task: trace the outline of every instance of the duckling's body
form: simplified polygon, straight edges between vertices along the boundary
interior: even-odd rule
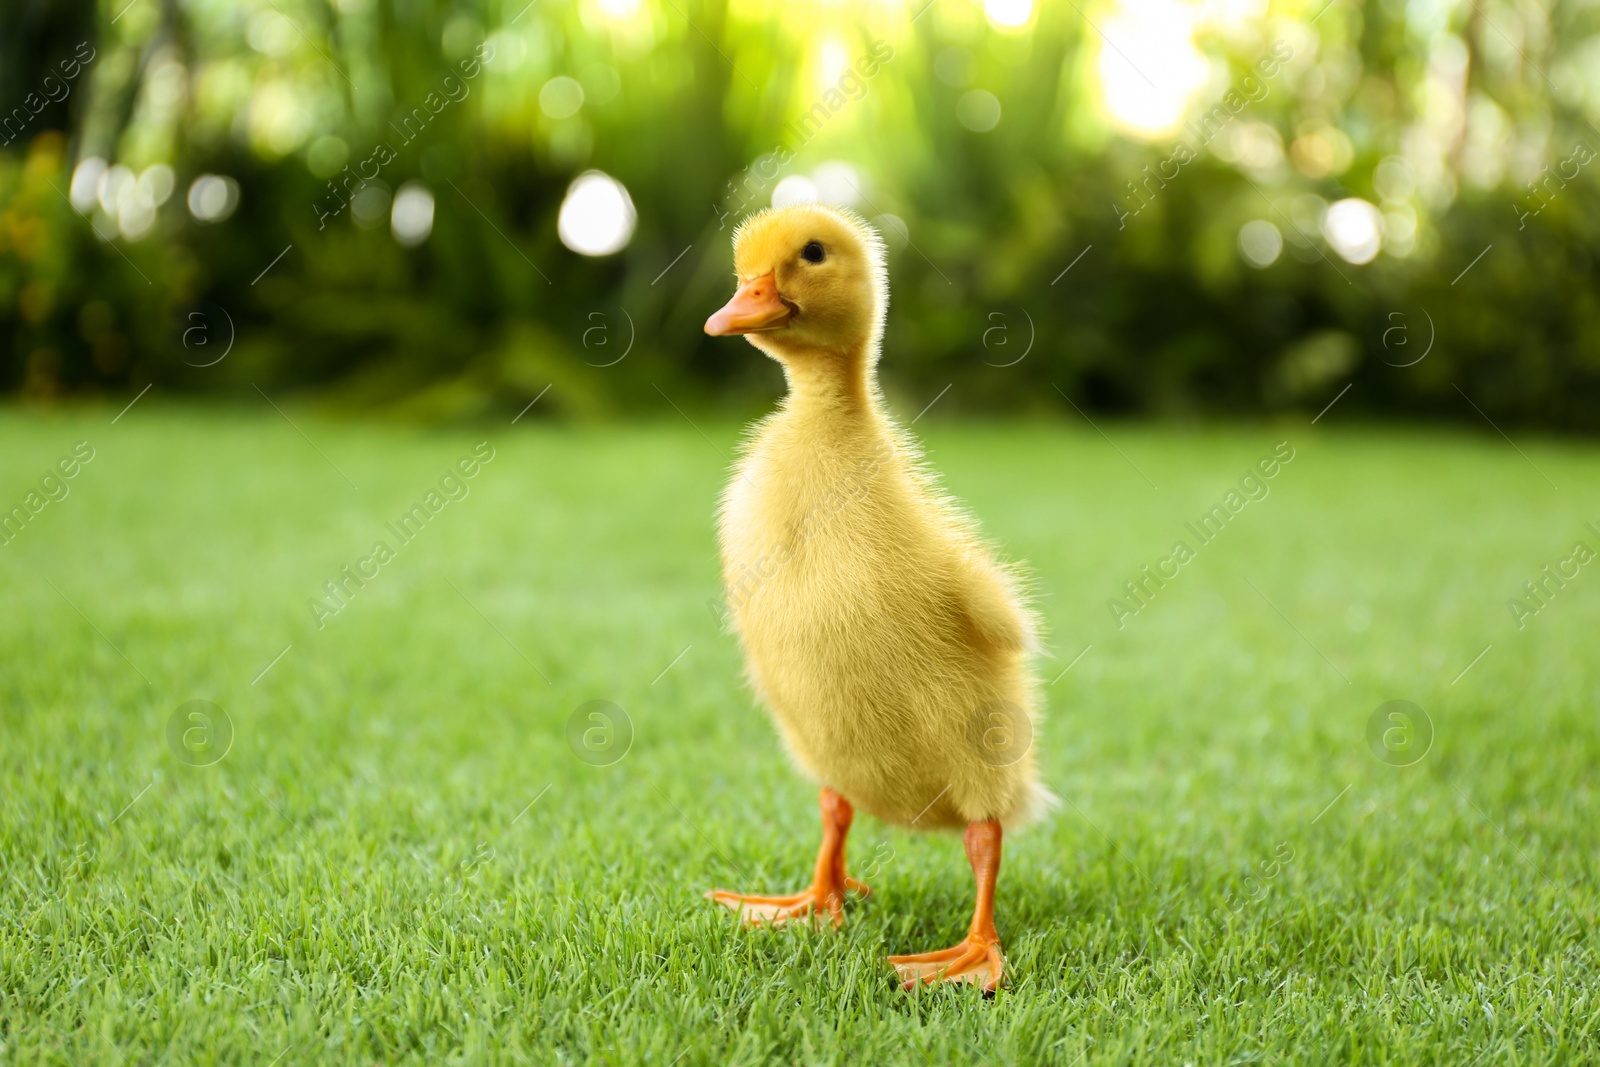
[[[875,389],[840,395],[824,380],[800,380],[782,409],[757,426],[724,496],[719,528],[732,621],[744,647],[752,683],[774,716],[795,759],[815,779],[886,822],[922,828],[949,828],[992,817],[1012,826],[1034,812],[1040,799],[1031,752],[1033,685],[1024,661],[1033,644],[1033,620],[1021,605],[1011,576],[997,564],[966,518],[933,488],[910,439],[883,414]]]
[[[965,980],[993,991],[1001,982],[1003,961],[992,912],[1003,826],[1023,821],[1051,797],[1036,783],[1032,756],[1034,684],[1027,667],[1035,627],[1012,578],[962,513],[935,489],[908,434],[894,427],[881,402],[874,375],[888,296],[883,247],[876,233],[855,217],[814,204],[765,211],[742,224],[734,237],[738,292],[705,326],[712,335],[741,334],[784,366],[790,392],[780,409],[754,429],[721,504],[719,532],[730,609],[752,680],[799,764],[820,783],[823,838],[810,887],[796,894],[768,896],[717,890],[708,895],[756,923],[828,914],[840,924],[846,890],[868,891],[846,874],[845,844],[856,804],[886,821],[920,829],[966,826],[965,847],[978,885],[968,936],[949,950],[889,958],[905,981]]]

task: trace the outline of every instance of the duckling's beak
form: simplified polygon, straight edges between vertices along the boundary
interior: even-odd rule
[[[741,284],[731,300],[707,320],[704,328],[707,335],[722,336],[774,330],[787,326],[793,310],[780,297],[772,272]]]

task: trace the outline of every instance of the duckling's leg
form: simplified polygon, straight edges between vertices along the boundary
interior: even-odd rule
[[[706,892],[706,897],[737,911],[750,926],[766,922],[777,924],[796,918],[829,914],[835,927],[843,924],[843,901],[846,890],[854,890],[864,896],[871,892],[866,885],[846,875],[845,843],[853,818],[853,808],[845,798],[831,789],[824,788],[820,791],[823,837],[815,867],[812,887],[797,894],[778,896],[746,895],[720,889]]]
[[[913,989],[919,982],[952,981],[980,984],[986,993],[993,993],[1002,981],[1003,961],[999,936],[993,921],[994,890],[1000,862],[1002,831],[997,819],[970,823],[964,838],[965,848],[978,886],[974,914],[966,939],[951,948],[923,954],[891,956],[887,960],[895,967],[905,989]]]

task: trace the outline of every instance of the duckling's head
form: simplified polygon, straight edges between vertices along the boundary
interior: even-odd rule
[[[884,246],[879,234],[854,214],[815,203],[764,210],[741,223],[734,235],[734,263],[739,287],[730,302],[706,320],[705,333],[715,336],[745,334],[752,344],[780,360],[801,359],[814,352],[871,360],[876,354],[888,297]]]

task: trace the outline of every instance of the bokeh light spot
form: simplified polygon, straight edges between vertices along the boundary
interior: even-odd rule
[[[349,153],[347,143],[341,138],[331,135],[323,135],[314,140],[307,149],[306,160],[308,168],[314,176],[324,179],[330,178],[337,173],[345,166]]]
[[[999,100],[991,93],[984,90],[972,90],[962,95],[958,100],[956,106],[956,116],[962,125],[973,132],[984,133],[993,130],[999,123],[1002,109]]]
[[[425,241],[431,233],[434,218],[435,202],[431,192],[420,182],[410,181],[401,186],[394,199],[391,214],[391,230],[396,241],[406,247],[413,247]]]
[[[570,185],[558,215],[558,236],[567,248],[582,255],[601,256],[613,254],[625,247],[633,234],[637,219],[635,208],[626,188],[615,179],[599,171],[591,170],[579,175]]]
[[[985,0],[984,5],[985,15],[992,24],[1002,28],[1017,28],[1026,25],[1032,13],[1032,0]]]
[[[817,199],[824,203],[853,208],[860,202],[862,180],[854,167],[842,161],[831,161],[819,165],[812,174]]]
[[[187,195],[187,202],[191,215],[198,221],[210,223],[220,222],[232,214],[239,202],[239,187],[232,178],[213,174],[202,174],[192,182]]]
[[[246,39],[251,48],[267,56],[278,57],[287,54],[294,46],[297,36],[295,28],[285,15],[274,9],[258,11],[250,21],[246,34]]]
[[[107,161],[99,157],[87,157],[80,161],[74,170],[71,181],[69,198],[74,207],[81,213],[88,213],[97,204],[99,183],[107,168]]]
[[[1382,216],[1373,204],[1358,198],[1348,198],[1331,204],[1322,222],[1322,231],[1329,243],[1342,258],[1354,264],[1364,264],[1373,260],[1379,252],[1382,242]]]
[[[1239,232],[1238,243],[1241,255],[1253,268],[1264,269],[1277,260],[1283,250],[1283,238],[1277,227],[1269,221],[1257,219],[1246,223]]]
[[[370,182],[358,190],[353,196],[350,203],[353,223],[358,227],[364,229],[373,229],[380,225],[390,211],[391,203],[391,195],[388,186],[382,182]]]
[[[1118,14],[1102,24],[1098,69],[1110,118],[1123,131],[1148,140],[1161,140],[1177,132],[1191,101],[1210,80],[1210,64],[1193,45],[1193,26],[1197,11],[1172,0],[1125,0]]]
[[[169,199],[175,187],[175,177],[172,167],[164,163],[156,163],[146,168],[139,176],[137,184],[140,194],[150,201],[152,205],[159,207]]]
[[[1415,169],[1403,157],[1391,156],[1382,160],[1373,171],[1373,188],[1384,201],[1400,202],[1409,198],[1416,188]]]
[[[821,199],[817,186],[810,178],[798,175],[790,175],[779,181],[773,191],[771,203],[773,207],[784,207],[800,203],[815,202]]]
[[[577,80],[563,75],[555,77],[546,82],[541,89],[539,96],[541,110],[550,118],[559,120],[571,117],[579,111],[584,101],[584,90]]]

